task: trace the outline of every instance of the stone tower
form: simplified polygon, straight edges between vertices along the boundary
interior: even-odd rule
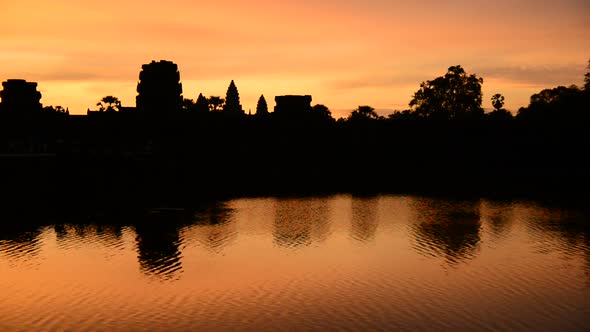
[[[235,84],[233,80],[232,80],[229,86],[226,94],[225,103],[223,110],[228,113],[235,114],[243,114],[244,112],[240,103],[239,93]]]
[[[139,81],[137,88],[136,106],[139,111],[148,114],[167,114],[181,110],[183,100],[182,93],[182,85],[180,81],[180,76],[177,65],[170,61],[161,60],[160,62],[152,61],[151,63],[142,65],[142,70],[139,76]]]
[[[37,83],[33,82],[28,82],[21,79],[10,79],[2,83],[3,89],[0,93],[0,111],[5,112],[18,113],[22,114],[27,113],[33,113],[41,110],[42,106],[40,102],[41,94],[37,89]]]
[[[268,107],[265,97],[262,95],[261,95],[258,101],[256,109],[256,115],[259,116],[265,116],[269,114]]]
[[[311,105],[312,97],[309,95],[286,95],[284,96],[276,96],[275,99],[276,105],[274,109],[275,113],[283,115],[299,115],[309,113],[311,110]]]

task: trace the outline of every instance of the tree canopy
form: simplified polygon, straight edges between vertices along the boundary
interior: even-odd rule
[[[585,74],[584,85],[584,89],[587,93],[590,92],[590,60],[589,60],[587,68],[587,72]]]
[[[460,65],[450,67],[445,75],[425,82],[421,83],[420,88],[414,95],[409,105],[412,110],[420,117],[430,118],[453,119],[459,118],[474,117],[483,115],[482,102],[482,93],[481,86],[484,80],[474,74],[468,75]]]
[[[348,118],[349,121],[356,121],[377,120],[379,117],[372,106],[358,106],[357,109],[353,110],[349,117]]]
[[[194,101],[192,99],[184,98],[182,103],[182,107],[183,111],[191,111],[194,109],[195,105]]]
[[[99,111],[104,112],[112,112],[119,111],[121,107],[121,103],[119,99],[117,97],[111,96],[105,96],[95,105],[99,107]]]
[[[43,111],[50,113],[56,113],[65,114],[69,115],[69,109],[63,107],[59,105],[57,106],[47,106],[43,107]]]
[[[225,101],[225,99],[218,96],[210,96],[207,101],[208,101],[208,105],[210,110],[213,111],[221,111],[223,108]]]
[[[317,118],[331,121],[333,120],[331,111],[330,111],[328,107],[322,104],[317,104],[312,107],[312,114],[314,114]]]
[[[573,85],[569,87],[561,86],[549,89],[545,89],[536,94],[533,94],[530,98],[530,103],[528,107],[519,108],[518,115],[520,119],[549,121],[557,119],[572,121],[581,117],[587,117],[587,113],[582,105],[584,105],[583,92],[577,86]]]
[[[488,114],[488,117],[497,122],[500,121],[505,121],[513,119],[512,113],[503,108],[505,99],[503,95],[496,93],[491,98],[492,105],[495,110]]]
[[[497,111],[501,110],[504,105],[504,101],[505,99],[503,95],[496,93],[498,94],[494,94],[491,99],[493,108]]]

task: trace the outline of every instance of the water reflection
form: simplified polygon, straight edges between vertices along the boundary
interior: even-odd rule
[[[16,261],[27,261],[38,255],[41,247],[39,238],[42,232],[42,227],[31,223],[25,222],[21,225],[15,224],[3,224],[0,230],[0,254],[4,255],[10,259]]]
[[[479,207],[479,201],[465,201],[424,198],[417,198],[411,203],[413,210],[413,221],[410,226],[416,242],[414,248],[422,254],[430,256],[443,256],[451,265],[476,256],[480,240],[480,231],[481,225]]]
[[[215,203],[210,206],[199,209],[194,212],[194,221],[190,229],[185,231],[190,232],[192,238],[196,240],[206,248],[213,252],[218,253],[224,248],[235,240],[237,233],[233,217],[234,210],[221,203]]]
[[[422,255],[443,258],[451,265],[475,257],[479,251],[482,233],[486,231],[486,240],[511,239],[511,228],[516,221],[524,224],[537,245],[538,252],[560,251],[566,257],[583,258],[585,271],[590,281],[590,242],[588,213],[580,210],[551,208],[525,203],[407,197],[403,205],[409,209],[409,229],[413,248]],[[196,210],[155,210],[148,213],[134,211],[121,216],[113,215],[85,218],[83,222],[49,223],[55,234],[58,248],[66,250],[95,244],[112,249],[124,249],[123,228],[130,226],[135,230],[135,244],[140,271],[149,276],[170,280],[178,278],[183,270],[182,251],[187,242],[194,241],[211,252],[218,253],[236,241],[238,234],[237,215],[229,203],[206,203]],[[337,217],[332,212],[333,198],[310,198],[288,199],[282,198],[263,202],[272,206],[267,212],[272,220],[272,240],[277,246],[294,249],[327,242],[331,234],[332,219]],[[16,261],[22,261],[38,256],[42,247],[40,237],[45,230],[44,223],[28,220],[24,222],[3,224],[0,233],[0,255]],[[350,201],[350,213],[344,220],[350,218],[350,223],[338,224],[337,230],[343,229],[357,244],[373,243],[378,231],[380,218],[385,218],[378,213],[380,197],[354,197]],[[239,228],[245,230],[261,226],[244,224]]]
[[[330,226],[329,222],[330,208],[328,199],[324,198],[303,198],[299,199],[278,199],[275,204],[275,217],[273,235],[274,243],[282,247],[291,248],[295,248],[303,246],[308,246],[314,242],[320,243],[326,240],[330,232]]]
[[[352,211],[351,230],[351,238],[360,242],[369,242],[373,241],[378,226],[377,215],[377,210],[379,199],[378,197],[353,197],[351,204]]]
[[[122,237],[122,232],[123,226],[119,224],[109,224],[101,221],[94,224],[56,224],[52,227],[55,233],[58,246],[63,249],[70,249],[70,248],[87,246],[89,244],[99,244],[111,248],[123,248]]]
[[[481,202],[481,220],[489,227],[491,234],[496,240],[507,236],[513,219],[513,203],[509,202]]]
[[[177,278],[182,269],[181,254],[179,248],[182,244],[182,239],[180,235],[180,229],[182,225],[182,220],[178,214],[173,212],[153,211],[146,216],[142,222],[138,222],[135,227],[136,235],[136,243],[140,268],[143,273],[165,279],[170,279]]]
[[[584,267],[587,281],[590,285],[590,217],[587,210],[575,209],[551,208],[544,207],[533,204],[526,204],[520,211],[520,218],[524,218],[528,229],[533,238],[538,243],[540,252],[549,253],[555,251],[562,253],[566,259],[570,259],[580,254],[584,259]]]
[[[312,199],[310,203],[311,215],[312,215],[311,222],[312,222],[311,229],[312,238],[315,243],[322,243],[326,241],[331,233],[331,212],[330,199],[325,197],[321,198],[316,198]]]
[[[465,201],[434,198],[399,197],[342,197],[283,199],[242,199],[219,203],[205,203],[198,209],[114,212],[99,218],[86,217],[59,218],[59,222],[0,223],[0,289],[10,296],[0,296],[1,325],[7,330],[174,330],[339,330],[362,331],[385,330],[429,331],[530,330],[538,326],[547,330],[588,331],[588,292],[590,288],[590,252],[587,214],[522,202]]]

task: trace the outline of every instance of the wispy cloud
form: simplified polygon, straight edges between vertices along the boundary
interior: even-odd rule
[[[565,85],[578,84],[583,81],[586,63],[578,64],[554,65],[518,66],[504,66],[480,68],[475,70],[479,75],[485,78],[490,78],[515,83],[539,87],[551,87],[559,85]]]
[[[126,0],[81,1],[71,0],[23,0],[6,5],[0,0],[0,79],[22,78],[39,82],[48,91],[43,97],[83,111],[103,94],[115,94],[133,103],[140,66],[153,60],[167,59],[178,64],[183,82],[193,99],[196,90],[218,95],[224,93],[231,78],[240,82],[240,93],[253,108],[260,94],[309,93],[329,107],[347,109],[363,102],[384,110],[395,104],[405,105],[421,82],[442,75],[450,65],[461,64],[471,73],[476,73],[485,79],[484,89],[501,91],[515,106],[527,104],[530,94],[539,88],[581,82],[590,49],[586,41],[590,38],[590,2],[586,0],[499,0],[494,2],[479,0],[423,1],[419,3],[399,0],[199,0]],[[546,66],[541,64],[576,63],[572,65]],[[523,68],[512,64],[527,64]]]
[[[338,89],[351,90],[373,88],[395,88],[411,86],[418,87],[421,82],[429,78],[427,74],[412,73],[404,75],[394,74],[389,75],[385,74],[380,74],[354,77],[335,80],[329,82],[328,86],[333,89]]]

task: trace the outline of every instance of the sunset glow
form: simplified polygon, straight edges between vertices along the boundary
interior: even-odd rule
[[[0,3],[0,80],[19,78],[38,82],[43,104],[68,106],[72,114],[83,114],[105,95],[117,95],[125,106],[135,106],[136,87],[141,65],[152,60],[166,59],[178,63],[185,98],[197,99],[198,94],[223,96],[231,79],[236,81],[245,111],[254,110],[259,96],[263,93],[274,107],[273,96],[284,94],[312,94],[314,103],[326,104],[336,117],[344,116],[358,105],[372,105],[383,115],[396,109],[406,109],[409,101],[421,82],[444,74],[449,66],[460,64],[469,72],[484,77],[484,108],[491,108],[490,98],[493,93],[504,93],[507,108],[514,112],[521,106],[527,105],[530,95],[542,89],[560,85],[581,84],[590,53],[590,3],[586,0],[549,1],[545,0],[499,1],[494,2],[458,0],[444,2],[427,0],[415,4],[396,0],[313,0],[283,1],[259,0],[240,1],[218,0],[121,1],[107,0],[91,3],[69,0],[22,0]]]

